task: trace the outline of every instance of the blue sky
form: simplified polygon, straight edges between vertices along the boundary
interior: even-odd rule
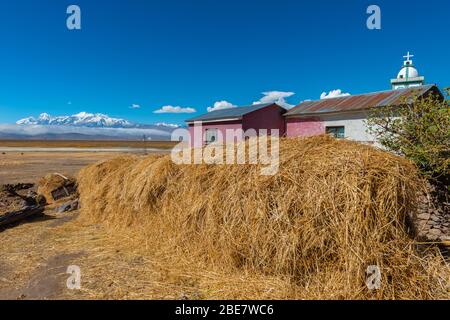
[[[414,62],[427,82],[449,87],[450,27],[450,2],[445,0],[409,1],[319,0],[315,1],[275,0],[213,0],[71,0],[17,0],[0,2],[0,123],[12,123],[21,118],[45,112],[55,115],[67,115],[83,111],[106,114],[143,123],[182,123],[185,119],[204,112],[217,101],[225,100],[236,105],[247,105],[259,100],[264,92],[273,91],[294,92],[287,102],[295,104],[305,99],[318,99],[322,92],[337,89],[353,94],[390,89],[389,80],[396,75],[402,64],[402,56],[409,50],[415,55]],[[79,4],[82,14],[82,30],[71,31],[66,28],[66,9],[71,4]],[[372,3],[381,7],[382,30],[368,30],[366,9]],[[195,108],[197,114],[153,113],[157,109],[168,105]],[[130,109],[131,104],[141,105],[139,109]]]

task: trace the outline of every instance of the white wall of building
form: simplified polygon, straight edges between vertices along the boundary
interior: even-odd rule
[[[348,112],[336,114],[324,115],[320,116],[321,120],[322,120],[325,127],[333,127],[344,126],[345,132],[345,138],[357,141],[364,142],[368,142],[372,143],[377,141],[374,137],[367,132],[367,127],[365,122],[368,116],[367,112]]]

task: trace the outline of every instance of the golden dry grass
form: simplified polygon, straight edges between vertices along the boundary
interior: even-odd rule
[[[280,170],[275,176],[260,176],[259,165],[175,165],[169,156],[154,156],[146,157],[126,156],[87,167],[80,172],[78,180],[82,206],[81,219],[84,223],[102,223],[119,237],[125,235],[130,247],[140,246],[176,275],[190,273],[207,297],[222,298],[347,299],[423,299],[448,298],[449,269],[440,255],[433,251],[419,255],[406,227],[407,215],[415,211],[417,191],[423,187],[414,166],[406,160],[365,145],[323,137],[304,139],[287,139],[280,143]],[[380,290],[368,291],[365,282],[368,265],[377,265],[382,271],[382,286]]]

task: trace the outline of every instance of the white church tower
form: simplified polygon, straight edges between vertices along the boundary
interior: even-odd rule
[[[424,85],[426,79],[422,76],[419,76],[418,70],[414,67],[413,62],[411,59],[413,56],[408,52],[406,56],[404,56],[405,60],[402,68],[398,74],[397,78],[391,80],[391,84],[393,90],[419,86]]]

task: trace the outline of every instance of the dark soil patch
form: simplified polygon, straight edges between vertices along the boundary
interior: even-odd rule
[[[37,268],[25,286],[21,288],[16,288],[0,289],[0,299],[13,300],[48,300],[55,299],[63,294],[65,290],[67,290],[66,282],[70,275],[66,273],[68,267],[72,264],[76,264],[76,260],[83,256],[82,252],[79,253],[59,254],[48,259],[46,264]]]

